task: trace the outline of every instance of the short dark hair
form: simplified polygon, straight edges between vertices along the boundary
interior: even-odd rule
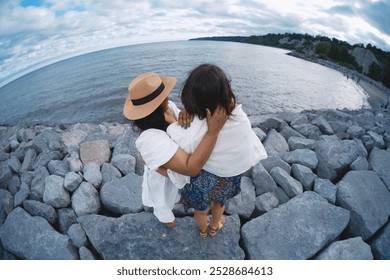
[[[133,123],[136,127],[142,131],[145,130],[152,128],[161,130],[166,131],[167,128],[169,124],[166,122],[164,114],[164,110],[162,104],[157,108],[157,109],[147,116],[141,119],[135,120],[134,119]]]
[[[228,114],[230,115],[236,104],[236,98],[231,88],[230,81],[224,71],[216,65],[210,64],[202,64],[192,70],[189,76],[184,83],[181,95],[181,100],[187,113],[191,115],[196,115],[201,119],[206,118],[207,114],[206,109],[209,109],[213,114],[219,104],[220,105],[225,108]]]

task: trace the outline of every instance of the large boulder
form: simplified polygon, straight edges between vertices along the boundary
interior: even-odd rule
[[[375,258],[375,259],[386,260],[390,260],[390,223],[388,223],[380,233],[375,238],[370,245],[371,245],[372,251]]]
[[[330,141],[321,140],[316,142],[315,146],[315,150],[318,160],[317,175],[322,178],[331,180],[333,182],[338,179],[345,175],[349,168],[352,163],[360,156],[367,157],[367,152],[362,144],[357,140],[352,140]]]
[[[342,208],[329,204],[326,200],[316,193],[308,191],[291,199],[286,203],[257,218],[250,221],[243,226],[241,230],[243,245],[249,259],[277,259],[281,260],[294,259],[309,259],[334,240],[344,230],[348,223],[349,219],[349,212]]]
[[[238,214],[241,218],[249,219],[253,212],[255,208],[255,202],[256,198],[255,187],[252,182],[252,180],[248,177],[243,176],[241,179],[241,192],[237,195],[226,202],[225,212],[229,214]]]
[[[336,204],[350,211],[351,213],[351,218],[347,229],[352,236],[361,236],[365,241],[369,238],[381,228],[388,220],[390,213],[390,193],[377,174],[372,171],[349,171],[337,185],[337,197]]]
[[[372,260],[373,256],[369,245],[363,241],[361,237],[351,238],[346,240],[336,241],[331,244],[317,255],[314,259],[321,260]]]
[[[369,156],[369,168],[373,170],[378,174],[385,184],[389,191],[390,191],[390,152],[386,150],[382,150],[376,147],[374,147]]]
[[[111,153],[109,144],[107,140],[96,140],[94,141],[84,142],[80,144],[80,158],[84,165],[85,164],[93,162],[94,162],[100,166],[105,162],[109,162],[110,156],[111,158]]]
[[[168,228],[157,220],[152,213],[147,212],[143,212],[138,214],[127,214],[117,218],[113,218],[97,215],[89,215],[78,218],[78,222],[81,224],[93,246],[103,259],[120,260],[149,260],[153,259],[166,260],[178,259],[183,260],[204,259],[244,259],[244,253],[239,245],[239,238],[240,222],[238,216],[236,215],[226,217],[226,224],[218,233],[214,238],[200,238],[198,228],[191,217],[177,218],[177,226],[173,228]]]
[[[318,160],[315,152],[311,150],[307,149],[297,149],[295,150],[287,153],[283,156],[283,160],[292,165],[293,164],[298,164],[309,167],[309,168],[314,170],[317,166],[318,164]]]
[[[289,151],[289,147],[284,137],[274,129],[272,129],[268,134],[266,139],[264,141],[264,147],[267,152],[267,155],[272,156],[284,157],[283,156],[284,154]]]
[[[100,195],[101,202],[104,208],[117,214],[121,214],[136,213],[142,211],[143,207],[142,202],[142,177],[134,173],[130,173],[124,177],[107,183],[101,188]]]
[[[47,220],[41,217],[31,217],[26,211],[21,208],[16,208],[10,213],[2,227],[0,229],[0,236],[4,249],[21,259],[38,260],[52,260],[77,259],[78,257],[77,251],[70,241],[69,237],[59,233],[49,224]]]

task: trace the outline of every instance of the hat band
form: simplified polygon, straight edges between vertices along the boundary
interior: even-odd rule
[[[148,95],[144,97],[137,99],[131,99],[134,106],[137,106],[145,104],[151,101],[157,97],[164,91],[165,87],[164,83],[162,81],[160,85],[155,91],[154,91]]]

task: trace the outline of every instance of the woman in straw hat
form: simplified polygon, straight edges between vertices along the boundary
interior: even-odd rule
[[[181,96],[181,100],[187,113],[195,116],[189,128],[185,130],[176,124],[170,125],[167,131],[168,135],[186,151],[192,153],[206,133],[208,125],[206,119],[208,108],[212,113],[221,105],[230,116],[218,136],[218,139],[213,151],[200,173],[193,177],[187,178],[175,173],[171,174],[172,180],[184,184],[181,194],[184,205],[195,209],[194,219],[199,228],[200,236],[206,237],[208,233],[213,237],[224,225],[224,202],[240,192],[241,175],[268,155],[262,144],[251,128],[250,122],[241,105],[237,104],[229,80],[223,70],[217,66],[210,64],[202,64],[193,70],[185,82]],[[208,216],[210,206],[212,213],[210,229],[208,229],[210,222]]]
[[[133,122],[142,131],[136,141],[136,145],[145,164],[142,187],[142,199],[145,206],[152,207],[155,215],[160,221],[170,227],[176,226],[175,218],[172,212],[173,205],[181,199],[177,188],[168,177],[171,171],[190,176],[198,174],[210,155],[216,143],[218,134],[227,119],[227,112],[222,108],[218,108],[212,116],[209,112],[206,117],[208,128],[198,147],[192,154],[188,154],[165,133],[168,125],[176,121],[180,112],[173,102],[168,101],[168,96],[176,83],[176,79],[172,77],[163,77],[153,73],[146,73],[137,77],[130,83],[123,111],[125,117]]]

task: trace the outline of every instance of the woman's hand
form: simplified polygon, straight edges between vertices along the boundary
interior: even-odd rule
[[[213,114],[211,116],[211,113],[208,109],[206,119],[208,127],[208,132],[218,134],[220,130],[221,130],[228,118],[228,115],[225,109],[220,105],[218,105],[218,106]]]
[[[179,123],[177,124],[186,129],[186,128],[190,127],[190,125],[194,118],[194,116],[190,115],[185,111],[183,110],[184,111],[180,111],[177,122]]]

